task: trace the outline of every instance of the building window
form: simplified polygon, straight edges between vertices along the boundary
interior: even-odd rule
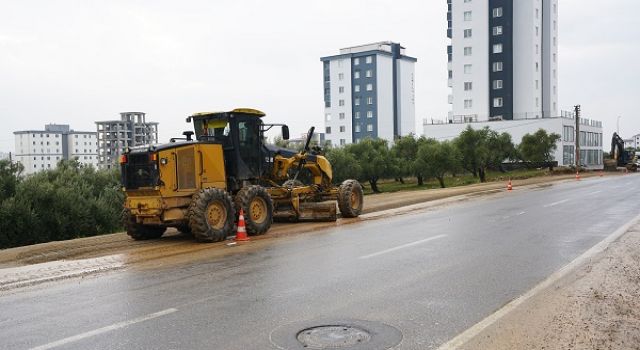
[[[359,98],[355,98],[354,103],[355,106],[359,106],[360,104],[360,98],[358,97]]]
[[[464,32],[464,38],[471,38],[472,36],[472,29],[465,29]]]
[[[494,8],[492,12],[494,18],[502,17],[503,15],[503,8],[501,7],[497,7],[499,8]]]
[[[360,77],[360,71],[356,70],[354,73],[354,79],[359,79]]]
[[[494,26],[493,29],[493,34],[494,36],[498,36],[503,34],[503,27],[501,26]]]
[[[355,127],[355,132],[359,133],[361,130],[361,128],[359,124],[356,124]]]
[[[471,21],[472,19],[472,11],[465,11],[464,14],[464,21]]]
[[[499,44],[494,44],[493,47],[493,53],[495,54],[502,53],[503,51],[503,46],[500,42]]]
[[[327,134],[331,134],[331,127],[326,127],[325,130],[326,128],[325,133]]]
[[[468,100],[464,100],[464,107],[465,109],[469,109],[472,108],[473,104],[472,100],[470,99],[466,99]]]
[[[503,62],[494,62],[493,65],[493,72],[499,72],[503,71]]]
[[[339,113],[339,119],[345,119],[345,113],[341,112],[343,113]]]
[[[339,99],[339,106],[344,106],[345,105],[345,101],[341,99],[340,101]]]
[[[360,92],[360,85],[355,85],[354,87],[354,91],[356,92]]]
[[[503,107],[503,99],[502,97],[498,97],[493,99],[493,107],[500,108],[498,107]]]
[[[355,114],[355,119],[360,119],[360,111],[356,111]]]
[[[367,64],[371,64],[372,62],[373,56],[367,56],[366,59],[365,58]]]
[[[535,80],[535,87],[537,91],[539,88],[539,80]]]
[[[344,78],[344,73],[339,73],[338,76],[338,80],[343,80]]]
[[[535,62],[535,66],[536,72],[539,72],[539,63],[537,62]]]
[[[343,146],[346,144],[346,139],[340,139],[340,145]]]
[[[373,85],[369,83],[369,84],[366,85],[366,90],[368,91],[372,91],[373,89]]]
[[[465,64],[464,67],[464,73],[467,74],[471,74],[472,70],[472,65],[470,64]]]
[[[346,128],[345,126],[340,126],[339,129],[340,132],[345,132]]]
[[[344,88],[345,87],[341,86],[339,88],[339,93],[344,93]]]
[[[366,77],[368,78],[372,77],[372,70],[366,70]]]
[[[493,80],[493,88],[494,90],[498,90],[503,88],[503,80]]]
[[[326,113],[328,114],[325,114],[325,117],[326,121],[331,121],[332,118],[330,113]]]
[[[368,97],[367,99],[367,103],[368,105],[372,105],[373,103],[373,97]]]
[[[358,58],[354,58],[354,65],[359,65],[360,63],[360,59]]]
[[[471,56],[472,54],[472,47],[464,47],[464,56]]]
[[[464,82],[464,90],[467,91],[471,91],[472,89],[472,84],[473,86],[472,82]]]
[[[537,25],[535,28],[536,36],[539,36],[539,28]]]
[[[367,111],[367,118],[373,118],[373,111]]]
[[[373,130],[373,125],[371,124],[367,124],[367,130],[368,132],[372,132]]]

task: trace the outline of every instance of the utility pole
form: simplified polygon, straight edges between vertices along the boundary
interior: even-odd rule
[[[576,163],[576,169],[580,169],[580,115],[581,107],[580,105],[576,105],[575,107],[574,105],[575,117],[575,129],[576,135],[575,139]]]
[[[618,116],[617,119],[617,134],[620,135],[619,124],[619,123],[621,116]]]

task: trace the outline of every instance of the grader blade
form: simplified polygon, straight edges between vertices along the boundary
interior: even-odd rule
[[[306,202],[300,203],[299,208],[299,215],[298,220],[303,221],[337,221],[337,212],[336,205],[335,201],[326,201],[324,202]]]

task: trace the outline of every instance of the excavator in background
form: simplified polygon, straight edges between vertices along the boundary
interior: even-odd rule
[[[623,167],[630,171],[637,171],[638,167],[636,153],[633,151],[626,150],[624,144],[624,140],[615,132],[613,133],[611,144],[611,148],[610,155],[611,159],[605,161],[605,168],[614,170],[619,167]]]
[[[304,150],[297,152],[266,144],[264,133],[275,126],[281,126],[283,139],[289,139],[289,128],[283,124],[265,124],[262,120],[264,113],[254,109],[241,108],[226,112],[198,113],[188,117],[186,121],[193,124],[194,130],[183,132],[184,138],[172,138],[169,143],[132,149],[126,148],[120,160],[123,191],[126,195],[123,216],[123,222],[129,235],[136,240],[160,238],[168,227],[173,227],[202,241],[214,242],[223,240],[235,233],[235,222],[241,209],[244,213],[247,234],[259,235],[267,232],[275,218],[290,221],[308,220],[313,221],[335,221],[337,217],[336,203],[343,217],[358,217],[363,210],[363,192],[358,180],[347,180],[338,186],[332,185],[332,166],[325,157],[310,151],[310,144],[314,131],[313,126],[309,131]]]

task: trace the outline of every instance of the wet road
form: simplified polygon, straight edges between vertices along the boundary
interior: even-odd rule
[[[368,320],[393,326],[403,334],[397,349],[425,349],[437,347],[525,292],[600,241],[640,213],[640,202],[629,196],[640,188],[640,176],[631,175],[556,184],[545,189],[521,190],[449,205],[442,208],[344,226],[299,237],[265,240],[234,248],[234,252],[223,257],[187,265],[151,268],[131,268],[94,277],[57,282],[0,294],[0,349],[276,349],[275,343],[283,345],[279,335],[288,333],[294,336],[300,329],[296,322],[318,319],[323,324],[345,319]]]

